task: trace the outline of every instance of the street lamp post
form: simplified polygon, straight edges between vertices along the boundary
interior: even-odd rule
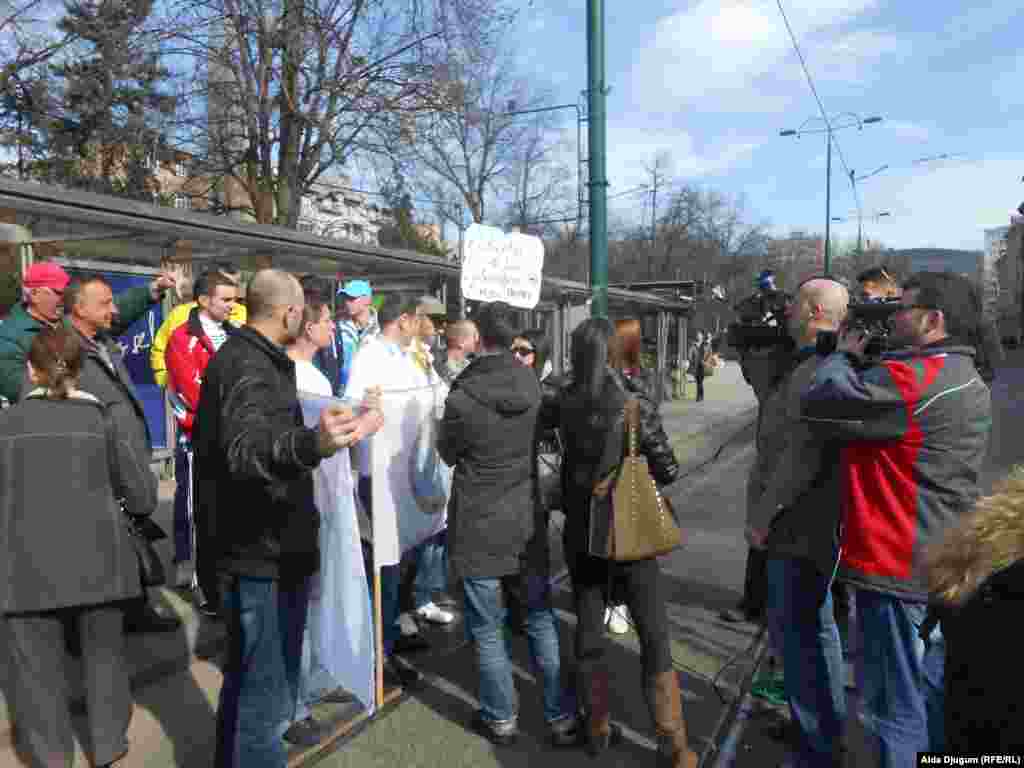
[[[858,230],[857,251],[858,255],[862,253],[862,226],[864,217],[860,209],[856,210],[858,226]],[[881,218],[891,216],[890,211],[880,211],[868,217],[868,218],[876,221]],[[849,217],[832,217],[831,221],[842,223],[849,221]]]
[[[826,136],[827,149],[826,162],[826,202],[825,223],[824,270],[827,275],[830,271],[830,223],[832,219],[830,210],[831,194],[831,170],[832,134],[836,131],[856,126],[860,131],[865,124],[877,123],[882,121],[881,116],[873,116],[862,119],[854,113],[842,113],[830,118],[811,118],[806,121],[798,129],[788,129],[780,131],[780,136],[785,137],[794,136],[798,138],[803,135],[822,134]],[[807,130],[806,126],[815,121],[823,121],[826,127],[822,130]]]

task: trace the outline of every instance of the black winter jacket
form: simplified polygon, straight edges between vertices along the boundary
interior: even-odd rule
[[[653,478],[659,486],[668,485],[678,478],[679,466],[666,434],[656,405],[645,390],[641,380],[630,380],[620,372],[609,369],[600,404],[596,407],[584,398],[571,380],[559,393],[558,398],[546,402],[542,418],[545,423],[558,425],[565,450],[562,467],[563,505],[568,524],[574,530],[585,532],[589,526],[589,505],[592,489],[597,481],[612,471],[619,461],[623,451],[624,435],[621,413],[628,396],[638,398],[640,405],[640,423],[639,452],[647,458]],[[615,441],[605,452],[608,440]]]
[[[305,427],[297,397],[294,364],[283,350],[249,327],[243,327],[229,337],[206,368],[192,436],[195,454],[197,553],[201,584],[208,595],[217,587],[217,573],[287,580],[307,577],[319,568],[318,534],[319,518],[314,502],[312,470],[320,464],[316,431]]]
[[[449,558],[459,578],[497,578],[520,573],[522,555],[534,532],[537,474],[535,456],[535,439],[541,395],[536,373],[518,363],[510,352],[476,358],[454,381],[447,400],[437,448],[443,460],[454,468],[453,486],[448,509],[448,536]]]

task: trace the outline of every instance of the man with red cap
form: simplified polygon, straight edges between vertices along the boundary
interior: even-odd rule
[[[64,320],[64,291],[71,278],[60,265],[52,262],[37,262],[28,267],[22,281],[22,302],[14,307],[0,328],[0,396],[14,404],[19,399],[27,374],[26,360],[28,351],[35,336],[42,328],[55,326]],[[118,311],[118,325],[126,327],[144,314],[175,282],[168,275],[160,274],[148,287],[148,291],[132,288],[114,298]]]

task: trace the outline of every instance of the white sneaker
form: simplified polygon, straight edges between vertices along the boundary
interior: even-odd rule
[[[620,605],[606,611],[608,629],[611,633],[621,635],[629,632],[630,626],[628,608],[624,605]]]
[[[404,612],[399,615],[398,619],[401,635],[406,637],[418,635],[419,634],[419,630],[418,626],[410,613]]]
[[[452,612],[442,609],[433,602],[429,602],[416,610],[417,617],[432,623],[444,625],[450,624],[455,620],[455,616]]]

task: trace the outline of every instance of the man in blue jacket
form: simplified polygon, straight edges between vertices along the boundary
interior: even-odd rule
[[[842,521],[840,577],[854,588],[863,664],[857,678],[862,681],[863,723],[876,753],[871,764],[889,768],[917,766],[917,753],[943,749],[943,640],[939,628],[923,631],[929,594],[922,567],[925,550],[974,507],[991,423],[990,392],[974,365],[975,349],[968,344],[977,325],[979,301],[969,281],[955,274],[922,272],[904,282],[900,310],[889,319],[891,343],[900,351],[887,354],[879,364],[865,367],[860,363],[869,337],[856,327],[843,333],[837,350],[819,366],[802,400],[802,414],[815,429],[841,441]]]

